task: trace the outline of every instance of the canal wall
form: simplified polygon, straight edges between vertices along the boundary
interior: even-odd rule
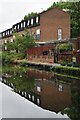
[[[23,61],[19,60],[21,61],[16,61],[16,64],[18,64],[22,66],[32,67],[43,70],[49,71],[53,71],[60,74],[66,74],[64,75],[74,76],[80,78],[80,67],[76,67],[64,66],[59,65],[61,64],[53,63],[55,64],[49,63],[45,63],[37,62],[25,61],[27,60]]]

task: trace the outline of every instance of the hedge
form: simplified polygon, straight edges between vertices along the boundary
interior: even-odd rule
[[[63,74],[67,74],[68,75],[80,77],[80,68],[71,67],[65,66],[53,66],[52,69],[52,71]]]

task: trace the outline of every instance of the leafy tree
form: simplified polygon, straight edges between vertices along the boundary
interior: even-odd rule
[[[29,14],[24,16],[24,20],[27,20],[31,18],[32,17],[36,16],[37,14],[37,12],[34,13],[32,12],[30,13]]]
[[[16,51],[17,54],[23,56],[24,59],[26,56],[26,49],[32,47],[34,47],[36,44],[34,39],[32,35],[31,36],[27,30],[26,30],[25,34],[21,36],[17,33],[14,33],[15,37],[15,38],[14,42],[10,43],[12,42],[8,42],[6,45],[8,49],[8,53],[11,53],[11,51]]]
[[[16,33],[15,35],[15,39],[16,49],[19,53],[20,50],[20,52],[25,53],[26,49],[29,48],[34,47],[36,44],[34,39],[32,35],[31,36],[27,30],[25,34],[21,36]]]
[[[65,109],[64,112],[64,113],[68,115],[71,120],[79,120],[80,118],[80,111],[79,113],[80,109],[80,81],[77,81],[75,80],[71,88],[71,103],[70,107]]]

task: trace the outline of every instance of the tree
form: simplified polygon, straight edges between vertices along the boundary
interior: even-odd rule
[[[26,56],[26,49],[32,47],[34,47],[36,45],[35,40],[32,35],[30,35],[28,31],[27,29],[25,34],[21,36],[17,33],[14,33],[15,37],[15,39],[13,43],[9,42],[6,44],[7,48],[8,48],[8,52],[11,52],[13,50],[14,51],[15,49],[17,53],[20,54],[25,58]]]
[[[29,14],[24,16],[24,20],[27,20],[31,18],[32,17],[36,16],[37,14],[37,12],[34,13],[32,12],[30,13]]]
[[[64,110],[63,109],[63,113],[67,114],[71,120],[79,120],[80,118],[80,111],[79,113],[80,109],[80,81],[76,81],[76,79],[71,85],[71,105],[69,107]]]

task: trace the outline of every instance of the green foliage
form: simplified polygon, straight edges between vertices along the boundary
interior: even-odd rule
[[[3,64],[8,63],[6,64],[13,63],[15,62],[13,61],[19,60],[24,58],[23,54],[19,53],[11,53],[4,51],[2,54],[2,60]]]
[[[22,61],[20,65],[23,66],[27,66],[27,61],[23,61],[23,63]]]
[[[74,76],[80,77],[80,68],[71,67],[65,66],[57,66],[59,67],[55,66],[57,67],[53,67],[52,70],[58,73],[65,74],[69,75]]]
[[[32,47],[34,47],[36,44],[34,39],[33,36],[31,36],[27,30],[26,31],[25,35],[20,36],[18,33],[14,33],[15,37],[15,38],[14,42],[11,43],[9,39],[7,43],[6,44],[6,45],[8,49],[7,51],[3,51],[2,55],[3,63],[11,63],[15,61],[16,60],[22,59],[26,58],[26,49]]]
[[[26,49],[29,48],[34,47],[36,44],[34,39],[32,35],[31,36],[27,30],[26,31],[25,35],[21,36],[16,33],[15,36],[15,44],[17,52],[19,52],[23,54],[25,58],[26,56]]]
[[[31,18],[32,17],[36,16],[37,14],[37,12],[34,13],[32,12],[30,13],[29,14],[24,16],[24,20],[27,20]]]
[[[67,108],[63,110],[64,113],[68,115],[71,120],[79,120],[80,118],[80,111],[79,113],[80,109],[80,81],[75,81],[71,87],[71,105]]]
[[[27,73],[28,69],[26,67],[18,66],[13,66],[9,65],[11,66],[3,66],[3,70],[2,70],[5,77],[6,72],[10,77],[6,77],[7,83],[9,86],[9,83],[13,83],[16,87],[16,92],[19,90],[28,92],[32,90],[34,88],[35,82],[33,78],[28,78],[27,80]]]
[[[63,52],[66,51],[71,51],[72,49],[72,44],[68,42],[69,43],[65,43],[59,44],[56,46],[56,50],[59,51]]]

